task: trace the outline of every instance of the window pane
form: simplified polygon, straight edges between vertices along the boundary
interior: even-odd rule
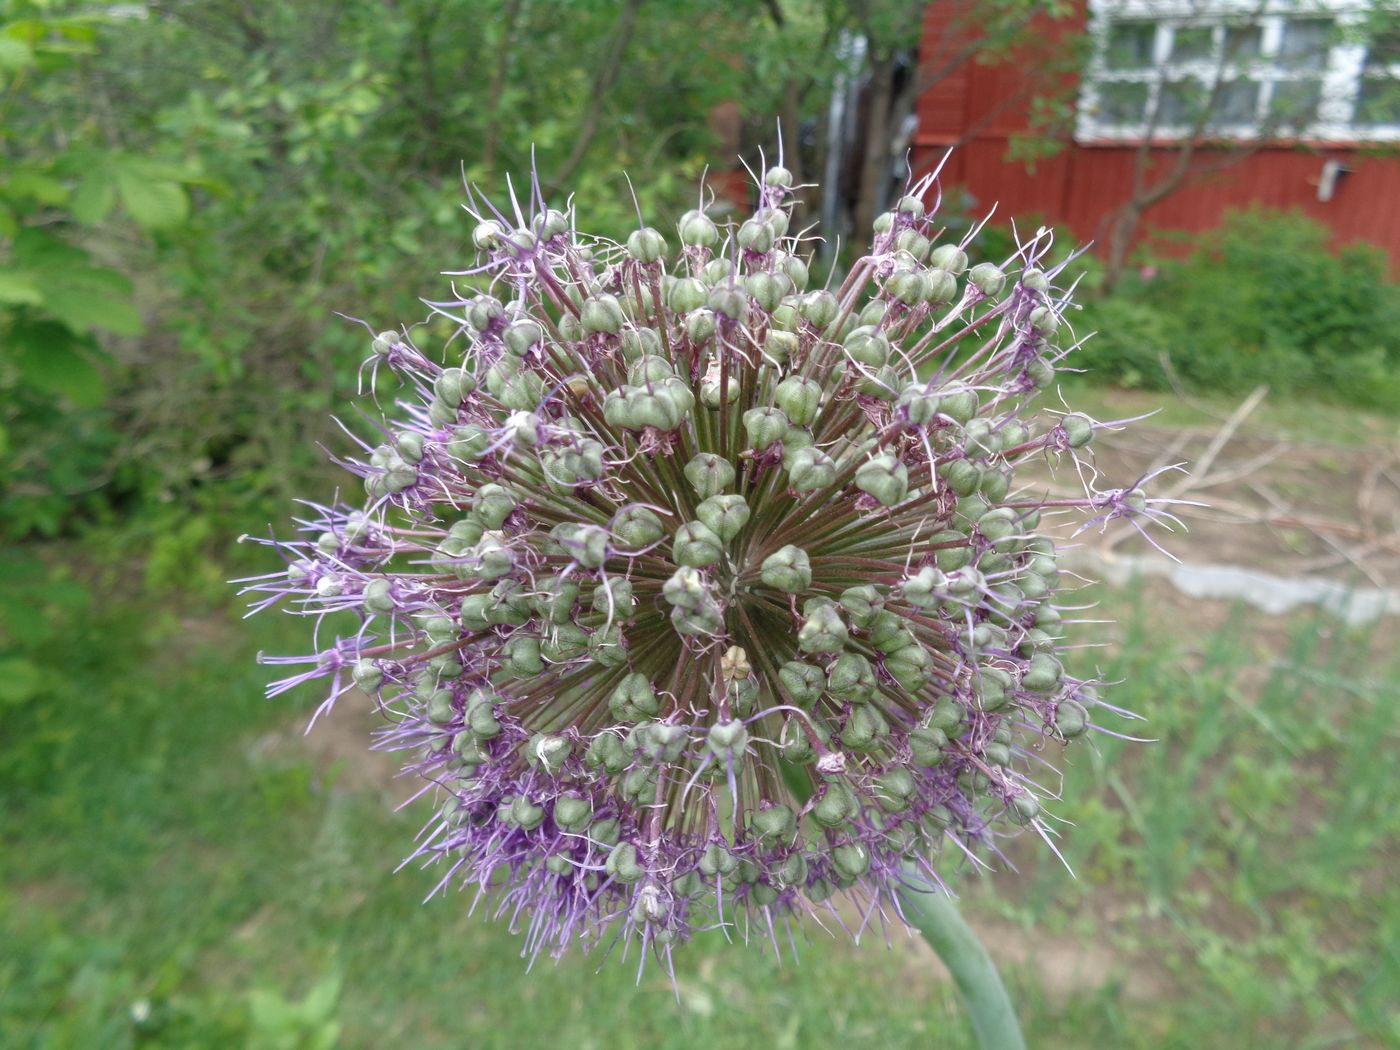
[[[1320,69],[1325,66],[1329,47],[1333,38],[1333,21],[1326,19],[1295,19],[1285,23],[1278,57],[1279,65],[1291,69]]]
[[[1137,125],[1144,122],[1148,93],[1148,84],[1133,82],[1103,82],[1098,85],[1099,103],[1096,118],[1103,123],[1121,125]]]
[[[1212,31],[1211,27],[1179,26],[1174,30],[1170,55],[1170,59],[1177,62],[1207,60],[1212,57],[1213,48]]]
[[[1368,44],[1365,66],[1369,70],[1380,70],[1394,64],[1400,64],[1400,30],[1390,29],[1378,33]]]
[[[1269,111],[1270,121],[1277,126],[1292,129],[1300,129],[1316,122],[1321,93],[1321,83],[1315,80],[1301,81],[1283,81],[1275,83]]]
[[[1110,27],[1105,61],[1107,68],[1115,70],[1140,69],[1150,68],[1153,60],[1153,44],[1156,28],[1155,22],[1119,22]]]
[[[1262,38],[1262,28],[1256,25],[1234,26],[1226,28],[1224,56],[1228,62],[1247,62],[1258,58],[1261,50]]]
[[[1221,83],[1214,106],[1214,124],[1232,126],[1253,125],[1256,119],[1257,107],[1260,90],[1259,83],[1248,80],[1241,79]]]
[[[1192,78],[1164,82],[1161,91],[1157,122],[1162,127],[1177,127],[1193,125],[1202,114],[1207,98],[1207,93],[1202,82]]]
[[[1365,127],[1388,126],[1400,126],[1400,82],[1388,79],[1368,78],[1363,80],[1356,109],[1354,124]]]

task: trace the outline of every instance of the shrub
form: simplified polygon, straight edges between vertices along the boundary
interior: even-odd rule
[[[1168,381],[1161,357],[1188,386],[1231,393],[1265,382],[1278,391],[1310,394],[1383,409],[1400,409],[1400,286],[1387,279],[1385,255],[1370,245],[1331,250],[1327,228],[1302,216],[1256,209],[1231,214],[1207,242],[1184,258],[1160,263],[1155,274],[1130,277],[1111,295],[1087,305],[1082,326],[1100,333],[1089,343],[1082,360],[1096,375],[1129,385],[1162,386]]]

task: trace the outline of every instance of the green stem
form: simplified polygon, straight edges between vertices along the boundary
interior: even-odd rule
[[[1025,1050],[1025,1042],[1007,992],[990,957],[946,893],[905,888],[899,892],[904,916],[924,937],[952,974],[982,1050]],[[919,885],[924,879],[911,866],[904,873],[909,882]]]

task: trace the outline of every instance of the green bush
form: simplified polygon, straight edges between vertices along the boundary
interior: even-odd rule
[[[1300,215],[1257,210],[1232,213],[1205,244],[1183,258],[1163,262],[1122,282],[1112,294],[1086,306],[1083,331],[1097,330],[1082,359],[1093,375],[1132,386],[1163,387],[1169,384],[1168,369],[1190,388],[1236,393],[1262,383],[1281,393],[1302,393],[1383,410],[1400,410],[1400,286],[1388,279],[1384,254],[1373,247],[1330,248],[1327,228]]]

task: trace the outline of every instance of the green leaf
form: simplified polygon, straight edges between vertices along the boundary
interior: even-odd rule
[[[106,393],[101,374],[85,352],[84,346],[71,330],[54,320],[12,325],[8,338],[22,377],[26,382],[43,391],[66,398],[79,407],[93,407],[101,403]]]
[[[42,683],[42,673],[39,667],[27,659],[20,657],[0,658],[0,707],[11,706],[18,706],[33,698],[38,692]]]
[[[4,188],[7,194],[13,197],[32,199],[46,205],[60,205],[68,199],[68,190],[62,183],[40,172],[23,170],[12,172]]]
[[[21,42],[7,37],[0,37],[0,70],[12,72],[17,71],[33,63],[34,57],[31,49]]]
[[[47,312],[69,327],[81,331],[99,329],[123,336],[135,336],[144,329],[144,321],[140,313],[130,302],[96,293],[75,285],[57,287],[49,285],[44,304]]]
[[[86,225],[93,225],[103,220],[110,211],[115,202],[116,187],[109,173],[99,169],[91,172],[81,181],[71,203],[72,214],[77,221]]]
[[[31,273],[12,270],[8,271],[0,271],[0,303],[20,305],[38,305],[43,302],[44,296]]]
[[[141,226],[148,229],[161,229],[177,225],[186,219],[188,212],[188,199],[184,190],[178,183],[147,179],[131,169],[120,169],[116,174],[122,201],[128,213]]]

